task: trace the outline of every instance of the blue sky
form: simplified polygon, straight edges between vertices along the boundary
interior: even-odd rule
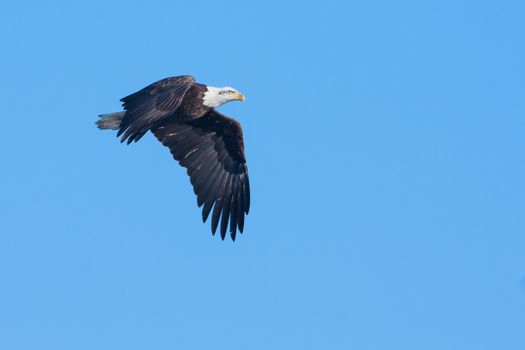
[[[47,2],[3,3],[0,7],[2,126],[0,188],[0,349],[16,349],[523,349],[525,345],[525,65],[525,5],[518,1],[440,1],[211,2]],[[204,83],[233,86],[246,94],[248,101],[224,106],[221,111],[238,119],[243,125],[252,189],[252,208],[243,235],[234,243],[211,236],[208,223],[203,225],[187,175],[150,134],[132,146],[121,145],[112,133],[96,130],[96,114],[120,110],[119,99],[162,77],[191,73]]]

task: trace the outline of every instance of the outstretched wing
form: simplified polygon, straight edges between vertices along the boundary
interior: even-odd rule
[[[174,158],[181,165],[186,168],[196,195],[199,207],[203,205],[202,218],[204,223],[213,209],[211,224],[212,232],[215,234],[220,219],[221,223],[220,232],[224,240],[229,222],[231,240],[235,240],[237,227],[242,234],[244,225],[244,215],[249,213],[250,199],[250,190],[241,125],[233,119],[227,117],[214,110],[211,110],[201,118],[186,122],[174,121],[169,121],[151,130],[161,143],[169,148]]]
[[[180,105],[188,89],[195,83],[195,79],[191,76],[178,76],[164,79],[156,82],[135,93],[121,99],[124,108],[126,112],[117,136],[123,135],[120,142],[124,142],[127,139],[128,144],[133,141],[137,141],[156,123],[167,117],[171,116],[177,109]]]

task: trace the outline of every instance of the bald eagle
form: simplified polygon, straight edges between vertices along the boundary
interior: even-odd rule
[[[99,115],[100,119],[96,123],[99,129],[107,129],[118,130],[117,137],[121,136],[121,142],[137,142],[147,131],[151,131],[162,144],[170,149],[173,158],[186,168],[197,199],[198,207],[203,206],[202,219],[204,223],[211,212],[211,229],[214,236],[220,221],[220,229],[221,239],[225,238],[229,222],[229,232],[232,240],[235,240],[237,229],[242,233],[244,226],[244,215],[248,214],[250,205],[250,191],[242,131],[239,122],[218,112],[215,108],[234,100],[244,101],[245,96],[235,89],[230,87],[218,88],[197,83],[193,76],[177,76],[160,80],[120,100],[125,111]]]

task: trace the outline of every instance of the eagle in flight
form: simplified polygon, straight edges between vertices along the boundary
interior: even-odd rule
[[[173,158],[186,168],[197,199],[198,207],[203,206],[202,217],[204,223],[211,212],[211,230],[214,235],[220,222],[220,233],[223,241],[229,228],[230,237],[235,240],[237,229],[242,233],[244,226],[244,215],[248,214],[250,205],[250,191],[242,131],[239,122],[218,112],[215,108],[234,100],[245,101],[245,96],[235,89],[230,87],[218,88],[197,83],[194,77],[186,75],[162,79],[120,100],[125,111],[101,115],[96,123],[99,129],[118,130],[117,137],[121,135],[121,142],[127,141],[127,144],[138,141],[147,131],[151,131],[162,144],[170,149]]]

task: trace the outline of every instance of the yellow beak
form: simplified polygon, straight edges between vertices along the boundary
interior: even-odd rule
[[[239,93],[237,95],[237,99],[241,101],[245,101],[245,96],[243,94]]]

